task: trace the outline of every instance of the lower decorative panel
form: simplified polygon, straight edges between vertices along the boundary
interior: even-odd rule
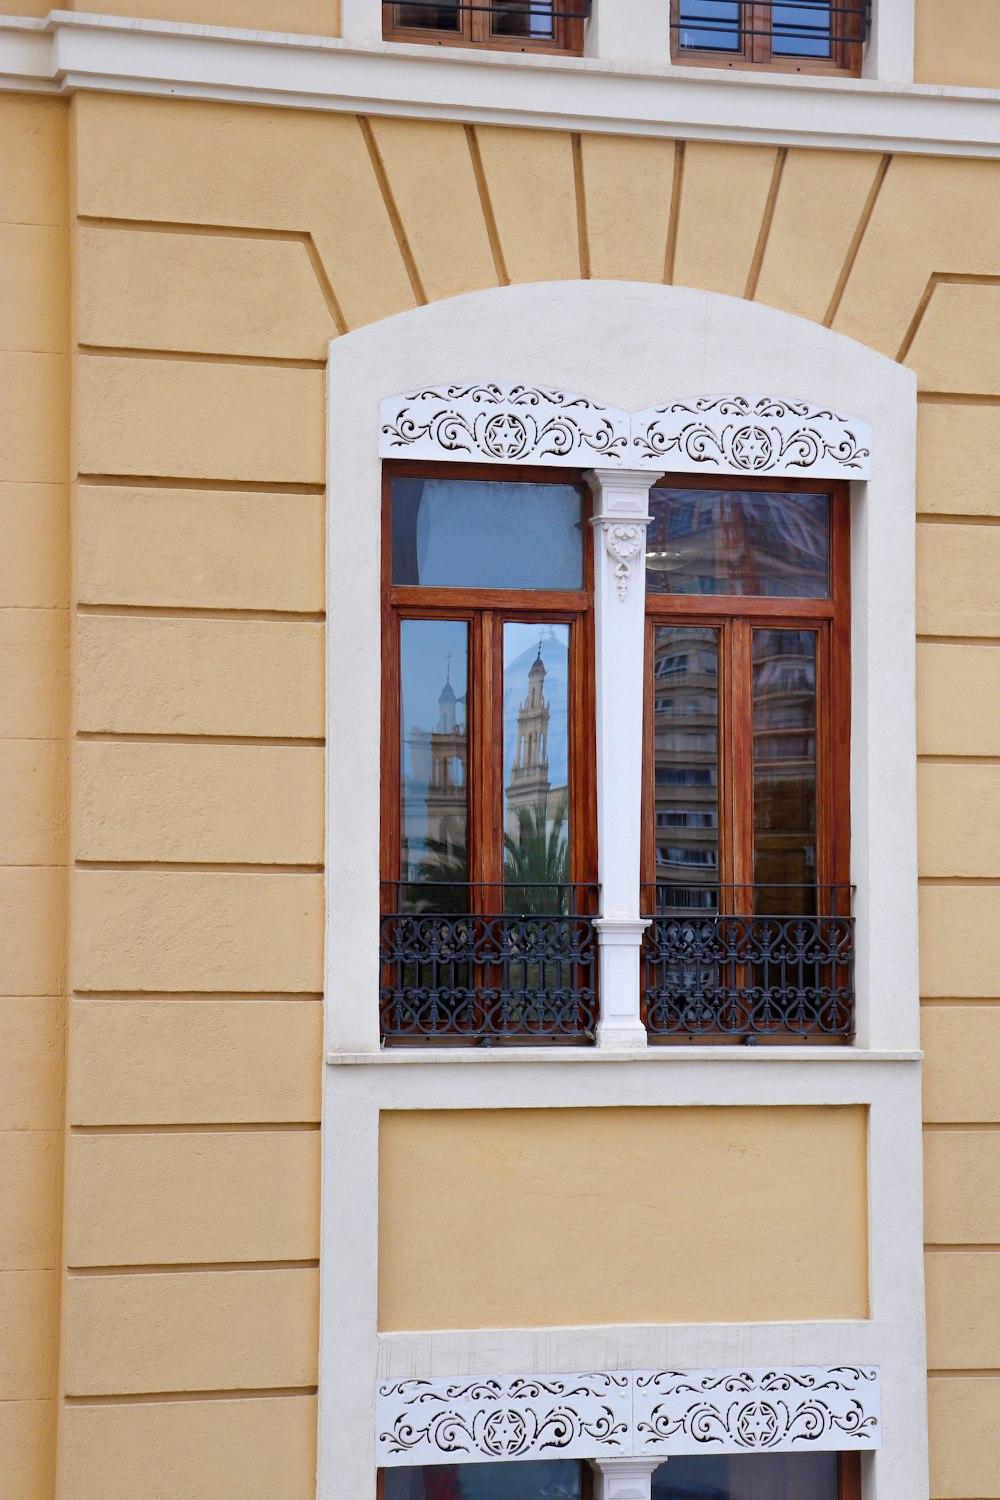
[[[873,1450],[880,1446],[880,1394],[877,1368],[839,1366],[704,1370],[671,1370],[386,1381],[378,1385],[376,1447],[380,1467],[561,1457],[574,1458],[649,1457],[671,1454]]]

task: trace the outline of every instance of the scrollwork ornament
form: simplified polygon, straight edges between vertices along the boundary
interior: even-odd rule
[[[656,463],[684,472],[708,472],[866,478],[870,475],[870,431],[867,424],[827,408],[799,400],[723,395],[672,402],[634,415],[632,423],[633,464]]]
[[[627,597],[633,561],[644,545],[645,524],[604,521],[602,527],[606,552],[612,562],[619,600],[624,602]]]

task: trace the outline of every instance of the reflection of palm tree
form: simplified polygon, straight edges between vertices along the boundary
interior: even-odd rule
[[[563,911],[569,874],[569,851],[564,808],[559,808],[549,823],[542,807],[517,809],[518,833],[516,838],[507,832],[504,836],[505,907],[507,911],[530,914]]]
[[[504,834],[504,906],[506,913],[537,914],[563,912],[569,878],[569,850],[564,808],[558,809],[550,822],[541,807],[518,809],[518,835]],[[466,843],[428,838],[413,880],[406,883],[407,906],[418,912],[469,913],[470,906],[468,849]]]

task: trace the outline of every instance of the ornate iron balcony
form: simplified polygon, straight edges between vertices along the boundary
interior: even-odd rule
[[[651,1040],[711,1039],[793,1041],[851,1040],[854,1033],[854,919],[851,913],[852,887],[840,885],[735,887],[661,884],[645,889],[644,907],[651,916],[643,945],[645,1022]]]
[[[387,1045],[467,1043],[588,1043],[594,1039],[597,1021],[597,947],[594,926],[598,887],[578,884],[512,884],[502,885],[384,882],[380,936],[380,1020],[382,1041]]]

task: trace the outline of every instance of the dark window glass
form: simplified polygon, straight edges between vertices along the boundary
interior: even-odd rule
[[[838,1455],[834,1453],[804,1454],[756,1454],[743,1456],[703,1455],[672,1457],[657,1469],[652,1478],[652,1500],[838,1500]]]
[[[774,3],[773,8],[772,52],[776,55],[810,58],[828,58],[831,54],[832,30],[832,12],[830,0],[786,0],[786,3]],[[838,0],[842,5],[846,0]]]
[[[817,782],[816,737],[816,672],[817,638],[814,630],[754,629],[752,640],[754,877],[758,887],[757,908],[764,914],[815,911]]]
[[[392,481],[392,583],[397,585],[527,589],[580,589],[584,578],[583,495],[578,485],[437,478],[396,477]]]
[[[468,749],[467,682],[468,626],[464,621],[403,619],[400,623],[402,878],[408,882],[461,883],[468,880]]]
[[[654,635],[654,746],[656,911],[661,912],[680,909],[718,909],[719,850],[718,699],[719,630],[709,627],[664,625],[656,627]]]
[[[554,0],[494,0],[490,18],[492,35],[507,37],[522,37],[526,39],[552,39],[554,35]],[[564,0],[567,9],[575,8],[574,0]]]
[[[698,49],[736,51],[740,48],[740,0],[680,0],[679,29],[679,44],[682,49]]]
[[[647,593],[817,598],[829,598],[830,507],[828,495],[784,492],[665,488],[654,488],[649,495],[652,520],[647,533]]]
[[[438,3],[414,3],[398,4],[394,6],[395,13],[394,22],[395,26],[458,32],[460,28],[460,12],[456,0],[438,0]]]
[[[384,1470],[384,1500],[582,1500],[582,1465],[575,1461],[559,1460],[529,1461],[394,1468]]]

